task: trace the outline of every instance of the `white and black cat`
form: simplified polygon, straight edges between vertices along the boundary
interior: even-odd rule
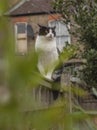
[[[51,27],[43,26],[39,25],[39,34],[37,36],[35,44],[35,49],[38,54],[39,54],[38,57],[38,68],[43,77],[45,77],[47,79],[52,80],[52,74],[55,68],[56,64],[58,60],[58,55],[56,43],[56,38],[55,27]]]

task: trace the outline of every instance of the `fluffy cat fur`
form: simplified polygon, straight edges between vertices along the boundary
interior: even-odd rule
[[[56,27],[48,27],[39,25],[39,34],[37,36],[35,44],[35,49],[38,54],[38,68],[42,76],[46,78],[47,79],[52,80],[52,74],[55,68],[56,64],[58,60],[58,54],[56,44],[55,28]]]

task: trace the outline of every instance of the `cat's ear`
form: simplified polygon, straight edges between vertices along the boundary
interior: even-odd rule
[[[46,28],[48,27],[38,24],[39,28]]]
[[[38,24],[39,27],[42,27],[42,25]]]

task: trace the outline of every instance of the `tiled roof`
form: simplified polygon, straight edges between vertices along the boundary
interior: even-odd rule
[[[23,15],[38,14],[42,14],[47,13],[45,14],[49,13],[53,13],[54,12],[53,8],[51,4],[53,0],[25,0],[21,2],[10,10],[9,10],[8,14],[12,16]]]

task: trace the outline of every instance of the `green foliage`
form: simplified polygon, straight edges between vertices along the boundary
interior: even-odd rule
[[[60,55],[59,59],[60,59],[62,63],[63,63],[74,57],[75,57],[78,47],[75,45],[71,44],[67,44],[64,48],[61,54]]]
[[[76,125],[76,121],[80,121],[79,122],[83,120],[83,118],[88,119],[88,118],[84,112],[76,113],[73,114],[69,112],[69,102],[65,102],[63,99],[59,99],[61,100],[55,102],[51,107],[42,109],[33,110],[33,109],[36,104],[37,103],[33,101],[32,96],[32,89],[42,82],[43,80],[39,73],[38,72],[36,67],[37,61],[37,55],[33,52],[23,57],[19,57],[15,55],[14,48],[14,44],[12,32],[11,27],[8,21],[8,19],[3,16],[3,14],[7,8],[7,0],[1,0],[0,7],[0,47],[2,48],[0,51],[0,55],[5,62],[4,66],[3,67],[3,71],[4,77],[2,74],[0,69],[0,86],[5,85],[10,93],[10,100],[6,103],[0,104],[0,130],[33,130],[34,127],[35,129],[36,130],[44,130],[53,129],[51,128],[57,129],[59,125],[64,126],[64,128],[58,128],[61,129],[61,130],[65,128],[67,130],[78,130],[79,126]],[[75,56],[75,52],[76,48],[71,45],[66,48],[63,55],[61,57],[63,63],[63,59],[65,58],[67,60],[72,57],[73,53]],[[86,129],[85,125],[82,126]],[[1,50],[3,50],[2,52],[1,54]],[[1,66],[1,61],[0,64]]]
[[[80,43],[80,44],[84,45],[84,49],[83,53],[84,53],[84,57],[87,61],[86,67],[84,68],[83,73],[83,77],[86,82],[90,85],[93,86],[97,86],[97,81],[96,83],[97,75],[97,67],[96,63],[97,55],[97,1],[95,0],[61,0],[56,0],[55,4],[54,5],[55,9],[61,13],[64,19],[65,24],[66,23],[70,22],[71,28],[70,33],[71,31],[71,34],[77,37]],[[83,59],[83,55],[81,56]]]
[[[84,55],[84,56],[87,60],[86,67],[83,69],[84,79],[85,80],[88,85],[89,83],[89,86],[94,87],[96,87],[97,85],[97,79],[96,81],[97,77],[97,51],[95,49],[91,49],[87,51]]]
[[[69,23],[71,27],[70,29],[68,28],[71,34],[75,37],[76,37],[80,44],[80,45],[84,46],[83,49],[82,53],[80,54],[80,58],[85,58],[87,62],[83,70],[83,74],[82,76],[83,80],[87,83],[87,85],[89,88],[90,91],[92,87],[93,87],[97,88],[97,1],[95,0],[56,0],[53,5],[57,12],[60,12],[62,14],[63,20],[66,23],[64,24],[68,24]],[[90,129],[94,127],[89,126],[91,127]],[[90,124],[91,126],[91,123]]]
[[[94,1],[87,0],[83,0],[85,1],[81,0],[80,1],[78,0],[57,0],[57,1],[54,6],[55,6],[56,10],[62,13],[63,19],[64,17],[64,22],[66,23],[70,22],[71,26],[72,28],[73,26],[73,33],[75,33],[78,37],[79,35],[79,39],[83,44],[84,42],[86,47],[87,46],[91,48],[97,48],[97,21],[96,23],[97,19],[97,2],[93,0]]]

